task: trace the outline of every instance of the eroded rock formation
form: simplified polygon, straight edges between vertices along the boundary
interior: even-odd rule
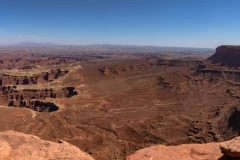
[[[51,70],[48,72],[42,72],[42,73],[30,76],[19,76],[13,75],[1,74],[0,77],[0,86],[5,85],[25,85],[41,83],[46,82],[50,82],[58,78],[67,74],[69,72],[65,70],[55,69],[57,70]]]
[[[65,88],[55,90],[51,89],[40,90],[36,89],[29,89],[17,90],[17,86],[2,86],[4,87],[0,87],[0,99],[2,104],[5,104],[9,106],[16,107],[23,107],[32,109],[36,111],[42,112],[43,111],[54,111],[58,110],[58,106],[51,102],[46,101],[45,99],[48,98],[68,98],[77,94],[74,87],[63,87]]]

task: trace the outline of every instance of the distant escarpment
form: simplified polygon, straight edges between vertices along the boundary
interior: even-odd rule
[[[209,56],[209,60],[213,63],[217,63],[225,66],[234,67],[240,67],[240,46],[232,46],[222,45],[224,46],[217,47],[215,54],[210,57]]]

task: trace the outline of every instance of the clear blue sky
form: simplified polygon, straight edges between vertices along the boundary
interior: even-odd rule
[[[51,42],[63,44],[118,44],[141,45],[176,46],[197,47],[210,47],[214,48],[218,45],[223,44],[240,44],[240,0],[0,0],[0,44],[34,41],[32,42]]]

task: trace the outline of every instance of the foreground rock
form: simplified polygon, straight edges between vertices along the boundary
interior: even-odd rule
[[[74,160],[93,160],[93,158],[86,153],[85,153],[81,151],[76,147],[67,143],[68,142],[62,142],[58,143],[42,140],[39,137],[35,136],[12,131],[6,131],[0,133],[0,159],[3,160],[24,160],[28,159],[35,160],[40,160],[38,159],[45,160],[62,159],[69,160],[67,159]]]
[[[238,137],[234,139],[226,142],[220,143],[195,144],[185,144],[176,146],[172,146],[158,145],[149,147],[138,151],[134,154],[128,157],[127,160],[180,160],[231,160],[234,158],[240,158],[240,137]]]
[[[238,138],[235,138],[227,142],[223,143],[222,143],[220,147],[222,152],[226,155],[230,157],[236,158],[240,158],[240,137],[236,137]]]

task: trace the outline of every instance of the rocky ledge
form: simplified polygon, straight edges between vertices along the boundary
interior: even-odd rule
[[[224,142],[201,144],[186,144],[175,146],[158,145],[149,147],[138,151],[132,155],[127,158],[127,160],[235,160],[240,159],[240,136],[229,141]]]
[[[3,160],[31,160],[51,160],[55,159],[74,160],[93,160],[93,158],[89,155],[88,154],[83,152],[76,147],[66,142],[62,141],[59,142],[59,143],[42,140],[39,137],[35,136],[12,131],[7,131],[3,132],[0,132],[0,159]]]

